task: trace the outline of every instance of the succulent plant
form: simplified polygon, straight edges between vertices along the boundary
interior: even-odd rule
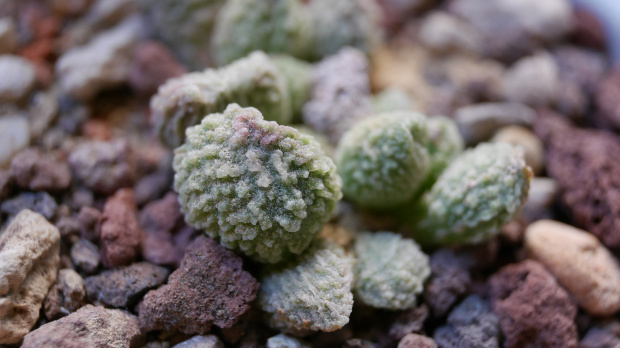
[[[356,258],[354,269],[355,278],[353,289],[355,299],[374,307],[395,310],[402,310],[411,308],[416,305],[416,296],[422,292],[424,281],[429,277],[431,272],[428,258],[414,241],[395,233],[382,231],[374,233],[365,232],[357,234],[352,248]]]
[[[147,2],[153,24],[158,34],[167,45],[171,46],[185,64],[194,69],[203,69],[207,66],[211,59],[209,55],[209,38],[221,7],[225,4],[227,0],[186,0],[182,1],[170,0],[156,0]]]
[[[414,221],[413,229],[415,240],[424,245],[459,244],[469,244],[481,242],[496,235],[502,226],[513,218],[527,198],[532,174],[525,162],[521,149],[502,143],[482,143],[475,148],[466,151],[456,158],[440,176],[429,192],[425,193],[417,203],[412,214]]]
[[[220,66],[242,57],[255,50],[262,50],[269,53],[284,53],[301,58],[307,58],[312,38],[313,30],[309,16],[300,0],[228,0],[222,9],[215,27],[211,46],[215,62]]]
[[[208,69],[203,72],[198,72],[187,74],[168,80],[151,100],[152,119],[156,130],[162,142],[171,147],[176,147],[182,144],[185,138],[185,129],[197,124],[207,115],[212,113],[221,112],[231,103],[259,108],[265,114],[268,119],[287,124],[291,119],[291,103],[287,88],[286,79],[265,53],[259,51],[219,69]]]
[[[428,140],[426,144],[426,148],[430,157],[430,169],[426,178],[421,186],[421,191],[425,191],[430,188],[440,175],[457,156],[464,151],[464,141],[455,122],[450,118],[442,116],[435,116],[428,119],[427,128]]]
[[[387,88],[374,96],[372,101],[373,113],[376,114],[393,111],[408,110],[414,110],[414,105],[410,96],[402,89],[395,87]]]
[[[417,191],[420,185],[427,176],[430,166],[429,154],[424,145],[429,141],[427,134],[427,121],[425,116],[411,111],[396,111],[366,119],[356,124],[347,132],[343,136],[338,145],[336,156],[338,171],[342,178],[343,184],[343,192],[347,198],[364,207],[380,209],[388,209],[409,201]]]
[[[357,48],[368,54],[374,50],[381,40],[381,10],[373,0],[312,0],[308,5],[308,10],[311,17],[314,30],[314,38],[313,49],[315,58],[319,58],[334,54],[343,47],[348,46]]]
[[[353,296],[351,292],[351,287],[353,279],[352,266],[352,259],[346,255],[343,249],[333,243],[318,239],[311,248],[294,262],[279,267],[269,272],[262,278],[258,302],[261,309],[266,313],[269,325],[284,332],[299,336],[308,334],[314,331],[322,331],[329,332],[337,330],[348,323],[353,303]]]
[[[173,167],[175,171],[174,189],[178,193],[182,211],[188,224],[202,230],[228,248],[235,248],[258,260],[273,263],[278,262],[290,254],[300,254],[306,249],[328,219],[341,195],[341,181],[332,160],[324,154],[315,140],[293,128],[264,120],[261,112],[254,108],[243,108],[236,104],[230,104],[222,114],[212,114],[204,118],[201,124],[188,128],[186,143],[175,150]]]
[[[335,145],[344,132],[359,120],[367,117],[372,114],[371,96],[368,69],[368,60],[362,51],[347,47],[342,49],[336,54],[325,59],[316,65],[313,74],[311,99],[303,106],[303,121],[318,132],[326,135]]]
[[[312,83],[312,73],[313,69],[311,64],[288,55],[280,55],[272,55],[272,61],[285,78],[288,92],[289,92],[290,102],[293,114],[293,121],[297,122],[301,122],[301,111],[304,104],[310,99]]]

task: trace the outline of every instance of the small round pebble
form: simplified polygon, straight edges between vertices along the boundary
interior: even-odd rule
[[[521,126],[508,126],[499,130],[491,140],[493,142],[505,142],[522,148],[524,152],[525,162],[531,167],[534,174],[539,176],[544,168],[544,163],[545,155],[543,145],[541,141],[533,132],[526,128]]]
[[[577,300],[581,307],[591,314],[601,316],[611,316],[620,309],[620,272],[617,261],[595,236],[587,232],[562,223],[550,220],[540,220],[528,226],[525,237],[525,246],[530,255],[545,266],[558,280]]]
[[[26,96],[34,86],[36,77],[34,67],[27,59],[12,55],[2,55],[0,58],[0,76],[3,76],[0,80],[0,102],[17,102],[26,97]]]

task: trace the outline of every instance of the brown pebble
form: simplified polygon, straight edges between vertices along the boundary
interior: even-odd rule
[[[45,314],[48,320],[55,320],[78,310],[85,303],[86,292],[84,286],[84,281],[80,275],[73,270],[69,269],[61,269],[58,273],[57,279],[48,293],[43,305]]]
[[[553,276],[537,261],[527,260],[517,264],[513,264],[503,267],[489,279],[490,294],[493,310],[498,315],[500,322],[500,327],[504,335],[506,348],[538,347],[557,347],[576,348],[578,336],[576,326],[574,321],[577,311],[576,305],[572,302],[567,292],[561,288]]]
[[[432,338],[417,334],[412,333],[404,337],[398,344],[398,348],[437,348],[438,346]]]
[[[23,342],[22,348],[73,348],[96,347],[139,347],[142,340],[142,336],[136,317],[124,311],[87,305],[68,316],[46,324],[27,334]]]
[[[107,200],[98,224],[100,233],[100,248],[102,264],[107,268],[111,268],[126,265],[135,260],[139,253],[141,240],[141,233],[136,214],[136,205],[134,200],[133,191],[130,189],[121,189]]]
[[[26,149],[17,154],[12,160],[11,165],[11,170],[18,186],[27,189],[35,191],[56,191],[68,188],[71,182],[71,174],[69,166],[66,162],[59,161],[52,155],[48,154],[44,154],[35,149]]]
[[[129,266],[103,272],[100,274],[86,278],[85,283],[86,289],[88,296],[91,301],[99,301],[106,305],[113,307],[127,307],[133,304],[146,292],[162,284],[166,279],[169,273],[167,269],[145,262],[139,262]]]
[[[213,240],[200,235],[188,248],[179,268],[169,276],[168,284],[147,293],[139,307],[139,316],[141,328],[146,331],[176,329],[183,333],[190,334],[202,334],[208,332],[213,324],[223,329],[232,327],[244,313],[248,311],[258,292],[259,284],[249,273],[243,271],[241,258],[223,247]]]

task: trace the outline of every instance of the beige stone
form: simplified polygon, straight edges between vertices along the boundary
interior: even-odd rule
[[[491,140],[493,142],[504,142],[523,148],[526,162],[532,169],[535,175],[540,175],[544,166],[544,162],[545,154],[543,145],[540,139],[530,130],[521,126],[507,126],[499,130]]]
[[[581,307],[591,314],[603,316],[611,315],[620,310],[620,271],[616,260],[611,254],[598,240],[595,236],[587,232],[559,222],[548,220],[540,220],[528,226],[525,238],[525,246],[530,256],[541,263],[558,279],[559,283],[573,295]]]
[[[60,236],[59,230],[41,215],[26,209],[18,214],[0,237],[0,344],[11,344],[19,342],[30,330],[38,319],[41,306],[45,297],[56,278],[59,266]]]

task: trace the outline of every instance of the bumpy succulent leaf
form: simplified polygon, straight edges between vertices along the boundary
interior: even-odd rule
[[[178,194],[182,210],[189,225],[202,230],[228,248],[237,248],[246,254],[259,260],[274,263],[291,253],[301,254],[329,218],[341,196],[341,181],[332,160],[324,154],[319,145],[312,137],[302,134],[298,130],[264,120],[262,115],[256,108],[243,108],[236,104],[230,104],[222,114],[212,114],[204,118],[201,124],[188,129],[186,143],[175,150],[173,167],[175,171],[174,187]]]
[[[388,232],[382,232],[372,233],[364,232],[357,235],[353,246],[356,262],[354,269],[355,278],[353,290],[356,299],[374,307],[396,310],[402,310],[414,307],[416,303],[416,296],[422,292],[424,282],[431,273],[428,257],[421,251],[419,246],[411,239],[402,238],[399,234]]]
[[[318,58],[334,54],[343,47],[348,46],[357,48],[368,54],[374,50],[381,40],[381,11],[377,4],[372,0],[311,0],[308,6],[308,10],[311,16],[314,30],[314,42],[313,46],[314,56]]]
[[[285,78],[265,53],[259,51],[251,54],[247,57],[236,61],[225,67],[218,69],[208,69],[203,72],[192,73],[168,80],[151,100],[151,106],[153,122],[162,142],[172,147],[176,147],[182,144],[185,138],[185,128],[198,124],[203,117],[211,113],[222,112],[228,104],[232,103],[259,108],[265,114],[268,119],[281,123],[288,123],[291,119],[291,106]]]
[[[428,141],[427,133],[426,116],[410,111],[396,111],[366,119],[358,123],[343,136],[338,146],[336,155],[338,171],[342,178],[345,196],[362,206],[381,209],[391,208],[410,200],[426,177],[429,170],[430,161],[425,145]]]
[[[260,307],[267,315],[269,324],[275,328],[296,335],[305,335],[315,331],[335,331],[348,323],[353,303],[353,296],[351,292],[351,287],[353,279],[352,266],[352,259],[346,255],[343,249],[333,243],[321,240],[316,242],[304,255],[294,262],[271,271],[262,279],[258,302]]]
[[[313,32],[309,15],[300,0],[228,0],[222,9],[216,24],[212,41],[212,52],[217,65],[222,65],[242,57],[255,50],[262,50],[269,53],[284,53],[301,58],[307,58]]]
[[[427,124],[428,134],[428,142],[425,144],[430,157],[430,169],[427,177],[421,187],[422,191],[430,188],[441,174],[456,157],[463,152],[464,146],[464,141],[455,122],[450,118],[442,116],[430,117]]]
[[[148,8],[153,19],[152,22],[158,34],[179,56],[184,63],[194,69],[203,69],[210,62],[209,51],[209,42],[205,39],[210,36],[220,9],[226,2],[226,0],[186,0],[182,1],[172,0],[153,0],[148,2]]]
[[[495,236],[501,227],[515,216],[527,198],[529,190],[529,184],[532,174],[525,162],[521,149],[502,143],[489,144],[483,143],[459,156],[441,175],[430,191],[421,198],[414,210],[414,237],[417,242],[424,244],[477,243]]]
[[[289,93],[293,115],[294,122],[301,122],[301,111],[304,104],[309,100],[312,86],[312,65],[304,61],[292,57],[288,55],[275,55],[271,57],[275,65],[285,78],[287,85],[287,89]]]

